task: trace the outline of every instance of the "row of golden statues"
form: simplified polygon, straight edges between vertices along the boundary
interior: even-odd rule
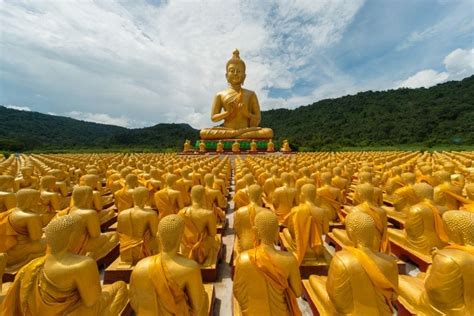
[[[402,308],[413,314],[428,315],[473,315],[474,272],[474,171],[472,164],[474,152],[421,153],[417,152],[356,152],[352,153],[304,153],[293,155],[237,156],[232,164],[229,157],[189,156],[163,154],[21,155],[0,161],[0,274],[15,276],[13,282],[2,284],[2,315],[119,315],[129,302],[137,315],[208,315],[213,298],[201,276],[203,269],[215,268],[222,245],[222,235],[232,178],[234,182],[234,208],[233,291],[237,308],[242,315],[301,315],[297,297],[303,295],[320,314],[391,315]],[[118,266],[130,267],[131,279],[101,286],[97,263],[119,248]],[[408,257],[426,259],[429,267],[415,276],[399,275],[402,259],[395,257],[401,248]],[[342,249],[335,252],[327,245],[328,238]],[[307,268],[312,272],[301,282],[302,270]]]
[[[239,140],[233,140],[231,147],[231,153],[241,154],[242,152]],[[190,153],[197,152],[191,144],[190,140],[186,140],[183,146],[183,153]],[[268,139],[266,145],[265,152],[270,153],[275,152],[275,145],[272,139]],[[280,150],[282,152],[290,153],[292,151],[290,146],[288,140],[283,140]],[[197,153],[205,153],[209,151],[206,147],[206,143],[204,140],[200,140],[198,146]],[[255,139],[252,139],[249,145],[250,147],[247,152],[250,153],[255,153],[259,152]],[[215,153],[225,153],[224,144],[222,140],[219,140],[216,144]]]

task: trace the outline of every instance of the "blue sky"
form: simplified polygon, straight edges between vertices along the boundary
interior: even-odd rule
[[[474,1],[441,0],[411,1],[406,0],[244,1],[78,1],[0,1],[0,104],[11,107],[130,127],[150,126],[162,122],[186,122],[197,128],[214,125],[210,122],[210,106],[214,93],[227,87],[224,75],[226,62],[237,47],[247,65],[246,88],[256,91],[262,109],[293,108],[327,98],[332,98],[368,90],[384,90],[402,87],[427,87],[450,80],[459,80],[474,73]]]

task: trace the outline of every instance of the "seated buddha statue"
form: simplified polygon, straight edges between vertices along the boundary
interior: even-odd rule
[[[373,186],[374,194],[374,203],[378,206],[382,206],[383,204],[383,190],[378,187],[374,185],[373,174],[374,173],[368,172],[361,172],[358,174],[359,184],[369,184]],[[353,203],[351,204],[356,205],[362,203],[358,195],[357,190],[355,190],[353,197]]]
[[[262,206],[262,188],[258,185],[254,184],[248,187],[249,204],[248,204],[237,209],[234,213],[235,248],[234,249],[237,254],[245,250],[249,250],[255,246],[256,238],[254,228],[254,219],[257,214],[264,211],[270,211],[270,210]]]
[[[199,152],[201,153],[205,153],[206,151],[206,144],[202,139],[199,144]]]
[[[3,283],[2,279],[4,274],[7,262],[7,257],[6,253],[0,253],[0,312],[1,310],[1,306],[11,284],[12,283]]]
[[[275,151],[275,147],[273,142],[272,139],[268,139],[270,140],[268,141],[266,151],[269,152],[273,152]]]
[[[427,256],[431,256],[431,252],[433,248],[443,248],[449,240],[444,228],[441,216],[443,211],[433,202],[433,189],[428,183],[419,183],[412,186],[419,202],[409,208],[403,231],[402,230],[392,229],[389,230],[389,235],[391,239],[405,246],[414,252]]]
[[[467,197],[468,198],[463,201],[463,206],[459,209],[473,212],[474,212],[474,183],[470,183],[465,186],[465,188]]]
[[[159,212],[160,219],[170,214],[177,214],[179,210],[183,208],[184,204],[182,200],[180,191],[175,189],[175,185],[177,180],[177,175],[169,174],[166,178],[166,187],[156,192],[154,196],[155,204]]]
[[[420,167],[420,173],[421,173],[417,178],[417,182],[423,182],[427,183],[433,187],[439,184],[437,179],[432,174],[432,167],[427,165],[423,165],[425,166]]]
[[[99,216],[96,210],[92,209],[93,197],[93,190],[87,186],[76,186],[73,191],[72,198],[74,206],[70,208],[67,212],[59,212],[57,216],[63,216],[67,214],[75,215],[81,218],[81,228],[78,232],[73,244],[70,249],[74,254],[87,255],[96,260],[102,258],[112,250],[118,243],[117,233],[113,232],[101,233]]]
[[[218,189],[221,191],[224,196],[227,196],[228,194],[228,189],[226,184],[227,182],[227,180],[224,174],[221,174],[219,168],[216,167],[212,169],[211,172],[214,177],[214,181],[213,188]]]
[[[387,231],[387,215],[385,210],[377,205],[374,201],[374,190],[372,185],[365,183],[367,184],[359,184],[356,188],[357,195],[359,195],[360,203],[351,209],[351,212],[364,212],[371,216],[376,225],[377,233],[373,236],[374,244],[372,250],[390,254],[390,246]],[[347,230],[339,229],[333,229],[332,232],[337,239],[345,245],[353,246],[348,234]]]
[[[43,211],[42,208],[38,207],[40,200],[40,192],[33,189],[20,189],[16,195],[16,207],[0,214],[0,253],[7,253],[7,266],[8,270],[15,270],[35,258],[45,254],[46,246],[42,237],[43,219],[41,215]]]
[[[395,190],[392,196],[392,201],[395,211],[400,213],[400,215],[406,216],[407,211],[411,206],[417,204],[418,200],[413,188],[416,182],[416,178],[415,174],[410,172],[406,172],[401,174],[402,181],[405,185]]]
[[[56,211],[61,209],[61,196],[56,190],[56,177],[47,175],[41,178],[40,183],[40,203],[43,210],[42,217],[43,215],[43,224],[45,227],[56,214]]]
[[[226,78],[229,84],[229,88],[217,93],[214,99],[212,106],[211,121],[216,122],[224,120],[223,126],[202,129],[200,132],[201,139],[231,139],[235,138],[242,139],[261,139],[273,137],[273,131],[268,128],[263,128],[259,127],[261,119],[260,107],[255,92],[242,88],[246,76],[245,72],[246,68],[244,61],[240,57],[239,52],[236,48],[233,53],[233,57],[226,63]]]
[[[451,183],[450,174],[446,171],[439,171],[434,174],[437,179],[441,183],[434,188],[434,202],[438,205],[442,206],[449,210],[458,210],[461,205],[460,201],[462,197],[462,188],[455,185]]]
[[[126,176],[125,181],[125,185],[120,189],[114,193],[115,203],[119,213],[124,210],[133,207],[133,202],[132,193],[135,188],[139,186],[139,180],[136,174],[131,173]]]
[[[181,177],[176,181],[176,189],[180,192],[181,196],[181,200],[183,201],[184,206],[189,206],[191,203],[190,192],[193,185],[193,182],[190,176],[191,169],[189,167],[185,166],[180,170]]]
[[[390,174],[389,172],[388,178],[384,184],[384,188],[386,193],[386,198],[391,201],[392,197],[392,195],[395,191],[395,190],[404,186],[405,184],[402,179],[401,176],[402,171],[401,167],[397,166],[395,166],[390,169]]]
[[[254,153],[258,152],[257,151],[257,144],[253,138],[250,144],[250,147],[249,152]]]
[[[320,315],[385,315],[390,316],[394,314],[393,304],[396,300],[398,287],[398,271],[396,259],[388,255],[373,250],[374,240],[373,236],[377,235],[376,225],[372,217],[364,212],[352,212],[346,217],[345,222],[348,235],[354,246],[348,246],[335,253],[331,262],[327,277],[314,275],[309,277],[310,292],[311,290],[318,301],[317,305]]]
[[[185,229],[184,220],[179,216],[172,214],[162,219],[158,226],[158,235],[161,251],[158,255],[151,256],[139,261],[132,272],[130,280],[130,303],[137,316],[152,315],[189,315],[204,316],[208,315],[209,300],[204,288],[199,265],[194,260],[181,256],[178,252]]]
[[[190,140],[186,139],[184,144],[183,147],[183,152],[191,152],[193,150],[191,145]]]
[[[184,219],[185,226],[185,230],[181,245],[181,253],[189,258],[194,260],[203,266],[209,266],[217,262],[217,257],[220,247],[220,241],[217,235],[217,223],[216,218],[212,210],[205,209],[203,204],[204,200],[205,188],[200,185],[195,185],[191,191],[191,195],[192,205],[179,211],[178,215]]]
[[[65,197],[71,192],[72,188],[70,183],[69,174],[63,170],[61,169],[53,169],[48,172],[48,174],[54,176],[56,179],[56,191],[62,195],[62,197]]]
[[[323,262],[327,262],[326,253],[322,236],[329,231],[329,221],[325,210],[316,206],[316,187],[312,184],[305,184],[301,189],[299,201],[299,206],[293,207],[285,220],[286,227],[283,231],[283,236],[286,240],[286,244],[290,245],[289,251],[293,252],[300,265],[305,260]]]
[[[214,176],[211,174],[206,174],[204,177],[205,188],[204,203],[205,208],[213,211],[216,217],[218,223],[222,223],[225,219],[225,211],[227,208],[227,201],[220,190],[214,188],[213,183],[214,185]]]
[[[331,173],[327,172],[323,172],[320,177],[321,179],[322,186],[317,189],[317,193],[319,205],[319,207],[326,209],[328,212],[329,220],[334,221],[339,218],[342,222],[342,216],[340,215],[340,211],[343,197],[342,196],[341,190],[331,185],[332,177]]]
[[[192,167],[192,171],[190,174],[191,179],[193,183],[193,185],[202,185],[203,183],[203,174],[199,172],[199,166],[196,162]]]
[[[272,197],[272,206],[275,213],[276,214],[280,224],[284,224],[283,223],[286,217],[290,212],[292,208],[298,204],[298,193],[297,189],[291,186],[292,178],[288,172],[282,172],[280,179],[282,185],[274,190]]]
[[[233,288],[233,293],[239,305],[242,315],[271,315],[275,316],[286,315],[298,316],[302,315],[296,300],[302,293],[301,279],[297,260],[290,252],[276,250],[274,245],[278,237],[279,231],[278,218],[271,212],[265,211],[255,215],[255,228],[259,246],[241,253],[236,260]]]
[[[253,184],[255,184],[255,180],[254,176],[250,173],[245,175],[243,179],[244,179],[245,187],[236,191],[236,192],[233,198],[234,204],[234,208],[237,209],[246,205],[250,203],[248,192],[249,187]]]
[[[123,211],[118,215],[117,224],[117,232],[119,236],[120,246],[120,262],[127,264],[134,265],[140,260],[144,258],[158,253],[158,244],[156,237],[158,222],[158,215],[156,211],[145,207],[149,196],[148,190],[143,187],[138,187],[133,190],[133,195],[134,207]]]
[[[400,302],[411,312],[421,315],[474,315],[474,273],[472,267],[474,267],[474,214],[466,211],[448,211],[443,214],[443,219],[451,244],[439,250],[435,250],[432,255],[432,264],[426,273],[417,277],[403,276],[399,277]]]
[[[39,189],[39,180],[37,177],[33,175],[34,171],[33,167],[29,166],[25,166],[20,169],[21,175],[21,176],[15,179],[15,185],[16,191],[20,189],[27,188],[35,189]]]
[[[277,166],[272,166],[270,169],[270,177],[267,178],[263,184],[264,197],[264,201],[267,206],[269,206],[272,204],[273,196],[275,189],[281,186],[281,181],[279,177],[279,167]]]
[[[224,151],[224,145],[220,139],[216,145],[216,152],[219,153],[223,153]]]
[[[299,195],[300,193],[301,187],[305,184],[313,184],[314,186],[315,182],[314,180],[311,176],[311,172],[309,168],[308,167],[304,167],[300,169],[300,171],[301,177],[295,181],[295,186],[298,192]]]
[[[112,202],[111,195],[108,198],[102,195],[101,191],[97,190],[98,183],[100,183],[99,176],[91,174],[87,174],[81,177],[81,185],[90,187],[93,191],[93,209],[95,209],[99,216],[99,219],[101,224],[107,221],[115,215],[114,208],[103,209],[103,206]],[[72,200],[71,202],[71,206],[74,206]]]
[[[70,215],[66,215],[52,220],[45,229],[45,237],[49,250],[47,255],[33,260],[23,267],[18,273],[10,289],[0,310],[0,314],[5,315],[71,315],[86,316],[119,315],[124,308],[128,301],[128,293],[127,286],[124,282],[120,281],[110,285],[101,286],[100,275],[95,261],[88,257],[72,253],[68,250],[81,224],[81,219]]]
[[[16,205],[16,196],[14,192],[14,177],[9,175],[0,175],[0,213],[4,212],[15,207]]]
[[[233,153],[239,153],[240,151],[240,142],[236,140],[232,143],[231,149]]]

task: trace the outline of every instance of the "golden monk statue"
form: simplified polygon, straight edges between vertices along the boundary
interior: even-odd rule
[[[373,237],[374,244],[372,250],[390,254],[390,246],[387,231],[387,216],[386,211],[375,203],[374,188],[371,184],[365,183],[357,186],[356,189],[357,194],[360,200],[360,204],[352,208],[351,212],[364,212],[371,216],[376,225],[377,233]],[[332,232],[337,239],[346,245],[353,246],[348,234],[347,230],[337,229],[333,229]]]
[[[284,224],[283,223],[286,217],[293,207],[298,204],[298,193],[297,189],[291,186],[292,178],[288,172],[283,172],[280,178],[282,185],[274,190],[272,197],[272,203],[273,209],[278,219],[280,224]]]
[[[260,107],[255,92],[242,88],[246,76],[245,72],[246,68],[244,61],[240,57],[238,49],[233,52],[233,57],[226,63],[226,78],[229,84],[229,88],[216,94],[213,101],[211,117],[213,122],[218,122],[224,120],[223,126],[202,129],[200,132],[201,139],[231,139],[235,138],[242,139],[260,139],[273,137],[273,132],[271,129],[258,127],[260,123],[261,119]]]
[[[158,315],[208,316],[209,301],[203,285],[199,266],[195,261],[178,254],[185,227],[183,219],[173,214],[161,219],[158,228],[158,237],[161,247],[160,254],[140,260],[132,272],[130,283],[130,298],[132,307],[137,316]]]
[[[81,184],[90,187],[93,191],[93,208],[97,211],[101,224],[107,221],[113,217],[115,213],[113,208],[103,209],[104,204],[108,204],[112,202],[111,195],[108,197],[104,197],[101,191],[96,188],[101,188],[100,184],[100,180],[98,176],[93,174],[87,174],[81,177]]]
[[[440,183],[440,184],[434,188],[434,200],[436,204],[445,207],[449,210],[456,210],[460,208],[461,204],[460,200],[462,199],[462,188],[451,183],[450,174],[446,171],[439,171],[434,174]]]
[[[257,237],[260,243],[258,247],[241,253],[236,261],[233,289],[234,295],[239,304],[242,315],[269,315],[276,316],[285,315],[298,316],[302,314],[295,299],[302,294],[301,280],[298,262],[292,254],[287,252],[276,250],[274,246],[279,234],[278,220],[275,214],[265,211],[255,215],[255,226]]]
[[[396,259],[385,254],[373,250],[374,237],[377,233],[376,225],[372,217],[364,212],[353,212],[348,215],[345,220],[347,232],[354,246],[347,246],[343,250],[336,252],[331,262],[327,278],[323,276],[312,275],[309,279],[310,289],[318,299],[318,310],[321,315],[383,315],[392,316],[394,311],[392,304],[396,301],[398,286],[398,271]]]
[[[39,179],[35,176],[33,175],[34,171],[33,167],[27,166],[20,169],[21,175],[21,176],[15,179],[15,189],[16,191],[20,189],[27,188],[35,189],[39,189]]]
[[[248,192],[249,187],[253,184],[255,184],[255,179],[254,177],[250,172],[243,177],[245,187],[238,190],[235,194],[233,198],[234,204],[235,209],[238,209],[250,203]]]
[[[47,255],[31,261],[19,271],[8,293],[0,312],[1,315],[43,315],[114,316],[119,315],[127,303],[128,299],[127,285],[121,281],[101,287],[99,272],[95,261],[88,257],[71,253],[68,249],[81,225],[81,219],[74,216],[66,215],[52,220],[45,230],[45,236],[49,251]]]
[[[126,176],[125,181],[125,185],[119,190],[114,193],[115,203],[119,213],[124,210],[133,207],[133,202],[132,193],[135,188],[139,186],[139,180],[136,174],[131,173]]]
[[[184,204],[180,192],[174,188],[177,180],[177,175],[169,174],[166,178],[166,182],[167,186],[159,191],[155,193],[154,198],[156,206],[159,212],[160,219],[170,214],[177,214],[180,209],[184,207]]]
[[[16,193],[17,202],[16,207],[0,214],[0,253],[7,253],[7,266],[9,270],[15,270],[31,260],[40,256],[44,255],[46,248],[42,235],[43,219],[41,215],[43,211],[39,206],[40,196],[40,192],[33,189],[22,189]]]
[[[306,259],[312,261],[327,262],[326,253],[322,236],[329,231],[329,221],[325,210],[316,206],[316,187],[312,184],[305,184],[301,189],[299,201],[299,205],[293,208],[285,220],[287,228],[283,229],[283,236],[290,247],[288,250],[292,251],[300,264]]]
[[[254,153],[258,152],[257,151],[257,144],[253,138],[250,144],[250,148],[249,152]]]
[[[43,225],[46,226],[55,215],[57,210],[60,210],[61,206],[61,196],[56,190],[56,179],[54,176],[46,175],[41,178],[40,183],[40,203],[43,210]]]
[[[374,185],[374,180],[373,173],[369,172],[361,172],[358,174],[359,184],[369,184],[373,186],[374,194],[374,203],[378,206],[382,206],[383,204],[383,190],[380,188]],[[351,204],[356,205],[362,203],[358,195],[357,190],[355,190],[353,197],[353,203]]]
[[[181,172],[181,176],[176,182],[176,189],[180,192],[182,201],[184,206],[187,206],[191,204],[190,192],[193,185],[193,182],[190,176],[191,169],[186,166],[181,169],[180,174]]]
[[[134,207],[123,211],[118,215],[117,234],[118,232],[120,243],[120,256],[121,262],[134,265],[141,259],[158,253],[158,243],[156,239],[156,235],[158,226],[158,215],[154,210],[144,207],[149,197],[147,188],[139,187],[133,190],[133,195]]]
[[[269,139],[269,142],[268,140],[266,151],[269,152],[274,152],[275,150],[274,144],[272,140],[273,139]]]
[[[186,139],[184,144],[183,147],[183,152],[191,152],[193,150],[191,145],[190,140]]]
[[[432,264],[425,275],[421,273],[419,277],[400,276],[399,282],[400,290],[400,300],[409,311],[418,315],[474,315],[474,214],[466,211],[448,211],[443,214],[443,220],[447,229],[447,233],[452,243],[440,250],[436,250],[433,254]]]
[[[254,219],[257,214],[263,211],[270,211],[269,209],[262,207],[262,188],[258,185],[254,184],[248,187],[249,204],[238,209],[237,209],[234,215],[235,247],[234,248],[237,253],[253,248],[256,244],[256,238],[254,228]]]
[[[205,153],[206,151],[206,144],[202,139],[199,144],[199,152],[201,153]]]
[[[213,211],[216,217],[218,223],[222,223],[225,219],[225,211],[227,208],[227,201],[222,193],[219,189],[214,189],[214,176],[211,174],[206,174],[204,177],[205,189],[204,204],[205,208]]]
[[[66,214],[76,215],[80,217],[82,221],[81,229],[79,229],[75,240],[70,248],[71,252],[82,255],[87,255],[96,260],[102,258],[114,248],[119,243],[116,232],[101,233],[100,226],[100,222],[98,214],[92,207],[93,199],[93,190],[87,186],[78,186],[74,188],[72,196],[74,207],[71,207]],[[64,216],[63,212],[59,212],[58,216]]]
[[[7,261],[7,257],[6,253],[0,253],[0,312],[1,310],[1,305],[4,299],[11,284],[12,283],[3,283],[3,282],[2,278],[6,268]]]
[[[217,223],[215,215],[213,211],[204,208],[203,202],[204,202],[205,189],[202,185],[197,185],[192,188],[191,192],[192,206],[181,209],[178,214],[184,219],[185,225],[185,230],[184,237],[181,244],[181,253],[191,259],[193,259],[203,266],[208,266],[216,263],[218,254],[220,247],[220,241],[217,235]]]
[[[328,211],[329,221],[335,221],[338,217],[342,222],[342,217],[340,213],[343,198],[341,190],[331,185],[332,177],[331,172],[323,172],[321,175],[322,186],[317,189],[318,202],[320,207],[325,209]]]
[[[407,217],[405,222],[404,231],[393,229],[389,230],[390,238],[408,248],[414,252],[427,256],[431,256],[431,252],[433,248],[443,248],[449,240],[444,228],[443,222],[441,217],[442,213],[440,208],[433,203],[433,189],[428,183],[417,183],[413,188],[417,198],[420,202],[410,207],[407,213]]]
[[[14,192],[14,177],[9,175],[0,175],[0,213],[4,212],[16,206],[16,197]]]

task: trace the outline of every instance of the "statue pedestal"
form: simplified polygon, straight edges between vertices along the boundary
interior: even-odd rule
[[[224,258],[225,254],[225,247],[222,242],[222,235],[218,234],[217,236],[218,236],[220,246],[219,251],[217,255],[216,262],[214,262],[209,266],[205,267],[201,267],[201,273],[203,282],[207,283],[211,282],[215,282],[217,279],[217,273],[218,275],[217,267],[218,263]]]
[[[432,257],[428,255],[424,255],[416,252],[404,245],[392,239],[390,239],[391,252],[395,255],[402,260],[408,260],[414,263],[419,268],[421,272],[426,272],[428,268],[432,262]]]
[[[100,225],[101,229],[102,232],[106,232],[106,231],[110,230],[109,227],[117,223],[117,220],[118,216],[116,213],[114,216],[108,219]]]
[[[342,250],[344,246],[344,242],[343,244],[338,238],[334,236],[334,234],[330,232],[326,236],[325,240],[326,242],[334,247],[336,251]],[[393,247],[391,250],[392,254],[396,256],[398,258],[397,263],[399,274],[403,274],[404,276],[407,272],[406,271],[406,264],[403,260],[403,258],[400,258],[397,254],[397,253],[393,251]]]
[[[329,263],[332,256],[325,247],[325,257],[328,258],[327,262],[318,261],[305,258],[299,267],[300,273],[302,279],[307,279],[311,275],[315,274],[320,275],[327,275],[329,268]],[[281,250],[291,251],[291,246],[287,242],[286,237],[285,239],[283,233],[279,233],[279,241],[281,246]]]
[[[106,255],[96,260],[99,269],[104,268],[106,268],[118,258],[120,254],[119,245],[118,243],[117,245],[110,250]]]

